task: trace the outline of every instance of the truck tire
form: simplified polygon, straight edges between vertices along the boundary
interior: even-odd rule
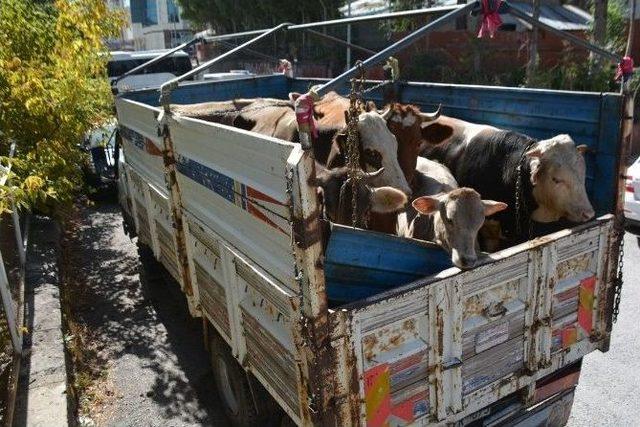
[[[213,373],[220,401],[231,424],[237,427],[248,427],[273,425],[281,419],[282,413],[278,405],[260,383],[243,369],[232,355],[227,344],[214,332],[209,336],[210,346],[210,354]]]

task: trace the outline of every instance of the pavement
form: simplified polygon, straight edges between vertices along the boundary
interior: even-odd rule
[[[58,258],[60,231],[56,222],[46,217],[32,216],[31,221],[25,283],[25,316],[28,333],[24,334],[23,350],[14,418],[14,425],[34,427],[66,427],[71,416],[68,406],[67,391],[67,371],[65,351],[62,330],[62,317],[60,299]]]
[[[228,425],[220,407],[209,362],[209,357],[204,348],[201,322],[190,317],[184,297],[175,282],[167,281],[159,265],[154,265],[149,273],[141,273],[137,246],[123,233],[121,213],[116,204],[104,203],[82,209],[64,245],[64,262],[69,270],[65,275],[70,292],[70,316],[75,324],[75,330],[88,332],[83,342],[94,372],[94,381],[80,390],[79,425],[130,426],[206,426]]]
[[[605,354],[597,351],[585,357],[570,419],[567,425],[571,427],[594,426],[640,426],[640,318],[636,317],[639,313],[640,301],[640,237],[628,231],[625,235],[625,249],[623,277],[624,282],[618,320],[613,329],[610,351]]]

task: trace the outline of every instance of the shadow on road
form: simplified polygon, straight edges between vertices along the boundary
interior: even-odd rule
[[[168,275],[157,262],[150,272],[141,269],[136,246],[123,233],[118,205],[103,203],[91,208],[81,208],[64,240],[63,248],[65,296],[71,321],[71,332],[83,335],[76,347],[76,383],[81,376],[89,375],[94,379],[103,377],[106,368],[108,380],[113,383],[113,396],[101,398],[79,389],[80,412],[86,411],[93,417],[103,418],[99,424],[143,425],[227,425],[221,410],[214,407],[217,398],[207,353],[203,346],[201,322],[190,317],[185,299],[176,283],[167,279]],[[85,402],[92,397],[101,408],[97,410]],[[147,252],[142,250],[142,256],[149,257]]]

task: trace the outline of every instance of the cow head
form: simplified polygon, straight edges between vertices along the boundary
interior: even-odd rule
[[[406,105],[394,103],[389,106],[390,109],[387,117],[387,126],[396,138],[398,142],[398,150],[397,154],[399,164],[407,180],[412,183],[415,172],[417,157],[422,150],[425,143],[422,133],[422,128],[437,119],[440,115],[441,109],[439,106],[435,113],[423,113],[416,107],[412,105]]]
[[[396,138],[391,132],[387,126],[386,122],[392,110],[388,109],[382,114],[376,111],[372,111],[361,113],[358,120],[358,130],[361,147],[361,160],[369,172],[380,168],[384,168],[384,172],[380,175],[372,179],[371,184],[375,186],[389,186],[397,188],[410,196],[411,190],[398,160],[398,143]]]
[[[585,186],[585,173],[586,169],[584,155],[587,148],[584,144],[577,146],[569,135],[559,135],[553,138],[538,142],[535,147],[525,153],[529,161],[531,172],[530,179],[533,186],[533,196],[539,207],[532,213],[532,219],[539,222],[553,222],[563,218],[573,222],[585,222],[594,216],[594,210],[588,198]]]
[[[484,222],[485,217],[508,208],[505,203],[488,200],[482,200],[480,196],[475,190],[464,187],[434,196],[423,196],[414,200],[412,204],[416,211],[424,215],[432,215],[434,234],[434,241],[451,254],[453,264],[462,269],[467,269],[473,267],[477,260],[477,239],[478,233]]]
[[[348,225],[352,225],[352,183],[348,175],[347,167],[328,169],[316,163],[316,177],[310,184],[318,186],[321,190],[326,217],[335,222]],[[396,212],[405,207],[408,197],[401,191],[391,187],[374,187],[369,183],[384,172],[382,168],[372,173],[362,172],[362,176],[356,185],[356,216],[361,223],[357,224],[362,228],[367,212],[388,213]]]

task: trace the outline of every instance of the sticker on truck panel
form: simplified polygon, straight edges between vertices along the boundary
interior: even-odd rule
[[[392,398],[391,415],[389,421],[389,427],[396,427],[405,426],[412,423],[416,420],[429,414],[429,405],[428,384],[425,383],[423,387],[407,397],[403,394],[401,397],[401,401],[396,402],[396,397]]]
[[[578,319],[578,323],[588,337],[591,333],[593,326],[593,317],[594,299],[596,280],[595,276],[591,276],[580,281],[579,292]]]
[[[162,151],[157,147],[153,141],[145,137],[141,134],[129,128],[124,126],[120,126],[119,130],[122,138],[130,142],[134,146],[144,151],[148,154],[155,156],[162,156]]]
[[[367,426],[372,427],[389,426],[388,420],[391,413],[390,382],[390,372],[389,365],[385,363],[369,369],[364,373],[364,386]]]
[[[286,205],[257,190],[207,166],[187,157],[179,155],[177,159],[176,166],[179,173],[211,190],[229,202],[244,210],[256,218],[283,233],[289,235],[286,231],[289,221],[274,210]]]

